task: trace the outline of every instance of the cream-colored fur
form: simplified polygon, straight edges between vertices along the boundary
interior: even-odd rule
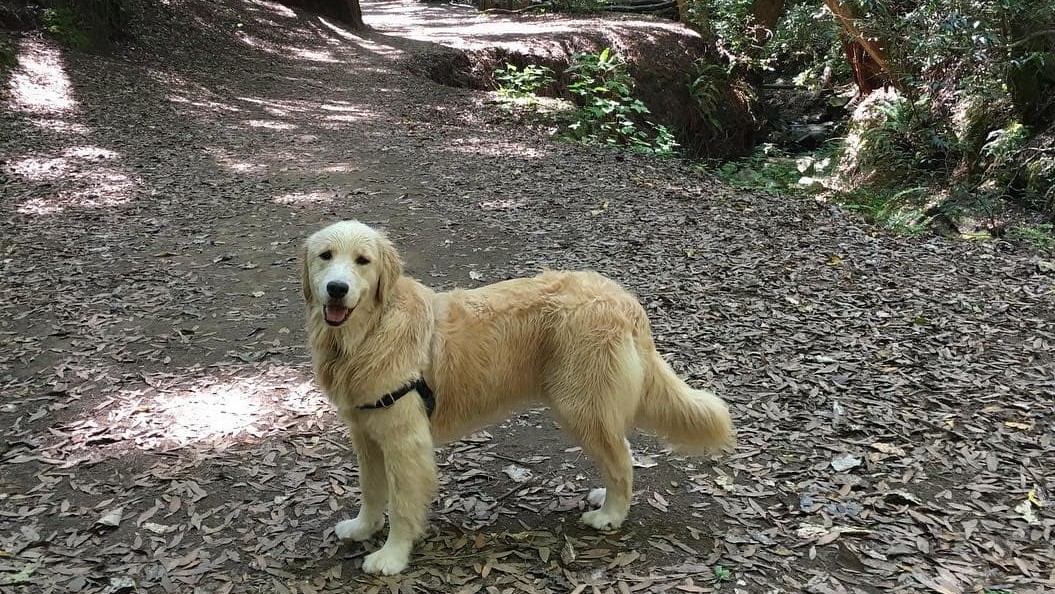
[[[582,522],[600,530],[618,529],[629,511],[633,469],[625,436],[633,426],[655,431],[677,448],[692,453],[717,452],[733,443],[732,425],[725,403],[710,391],[690,389],[656,352],[645,311],[633,296],[614,282],[592,272],[546,272],[533,278],[510,280],[476,289],[437,293],[403,274],[402,259],[384,235],[356,221],[344,221],[318,231],[306,241],[303,264],[303,286],[307,307],[307,332],[317,380],[348,425],[360,465],[362,500],[357,518],[337,523],[335,535],[344,540],[365,540],[382,528],[386,506],[391,526],[384,546],[364,559],[365,572],[395,574],[406,568],[414,540],[422,534],[436,481],[433,445],[461,437],[531,403],[543,403],[600,467],[606,488],[601,508],[583,513]],[[418,394],[412,391],[389,408],[360,410],[421,375],[435,393],[436,408],[430,419]]]

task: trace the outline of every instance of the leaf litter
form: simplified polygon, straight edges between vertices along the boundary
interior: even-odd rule
[[[424,47],[394,36],[390,53],[353,42],[334,46],[309,17],[269,12],[282,26],[259,26],[238,2],[192,3],[209,25],[174,33],[179,17],[166,9],[142,24],[167,44],[115,56],[64,55],[78,107],[33,112],[4,96],[3,214],[0,415],[0,591],[9,592],[600,592],[703,592],[1050,591],[1053,586],[1052,431],[1055,415],[1055,281],[1041,257],[1004,241],[960,245],[929,237],[890,238],[821,203],[733,190],[685,164],[556,143],[533,131],[511,128],[476,95],[411,77],[404,67]],[[340,423],[311,383],[302,332],[295,248],[320,223],[351,214],[384,226],[405,250],[409,271],[440,288],[528,274],[545,267],[598,269],[634,289],[650,313],[660,349],[694,386],[712,386],[731,403],[740,445],[717,463],[672,455],[647,436],[632,435],[636,479],[632,514],[620,532],[599,535],[576,524],[579,513],[598,502],[594,467],[541,410],[528,411],[436,452],[442,478],[427,533],[403,576],[382,578],[361,574],[361,558],[381,540],[354,547],[336,542],[332,525],[353,513],[359,479]],[[259,50],[306,43],[332,63]],[[39,39],[25,44],[43,58],[55,50]],[[430,8],[406,7],[420,19]],[[64,168],[40,168],[41,158]]]

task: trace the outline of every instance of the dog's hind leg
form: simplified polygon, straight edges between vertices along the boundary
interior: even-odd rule
[[[359,512],[356,518],[339,522],[335,528],[335,535],[341,540],[365,541],[384,526],[384,512],[388,499],[388,485],[385,468],[383,449],[369,437],[353,430],[352,439],[359,464],[361,499]]]
[[[368,573],[397,574],[407,567],[414,542],[425,531],[428,507],[432,499],[437,480],[437,471],[434,458],[432,439],[427,421],[418,426],[402,426],[383,443],[385,472],[388,483],[389,501],[389,534],[382,548],[366,557],[362,568]],[[381,414],[395,411],[385,411]]]
[[[618,529],[629,512],[633,478],[632,460],[626,436],[635,411],[643,379],[643,372],[630,337],[613,337],[590,348],[576,348],[563,357],[558,356],[560,366],[545,389],[550,403],[559,422],[580,444],[601,470],[605,485],[604,499],[599,508],[582,514],[582,522],[601,531]]]
[[[576,436],[586,452],[598,465],[603,475],[605,485],[603,502],[599,509],[585,512],[581,519],[583,523],[599,530],[614,530],[619,528],[628,515],[632,490],[633,472],[631,456],[625,437],[607,427],[584,425],[566,425],[570,433]]]
[[[587,399],[589,406],[583,408],[562,406],[560,400],[554,400],[554,411],[562,427],[580,443],[586,453],[598,466],[603,476],[605,486],[604,497],[599,509],[586,512],[582,515],[582,522],[599,530],[614,530],[619,528],[629,512],[633,477],[632,461],[628,444],[625,437],[625,430],[618,418],[613,417],[611,409],[605,410],[599,405],[605,398],[595,398],[595,394],[579,395],[575,400],[578,404]]]

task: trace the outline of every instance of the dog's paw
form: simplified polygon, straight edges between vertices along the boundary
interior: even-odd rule
[[[363,562],[363,570],[367,573],[375,574],[392,575],[400,573],[407,567],[409,560],[409,552],[393,546],[386,545],[377,551],[366,556]]]
[[[625,515],[614,513],[608,511],[601,509],[585,512],[581,517],[581,521],[588,526],[603,531],[609,531],[618,529],[625,519]]]
[[[593,506],[600,507],[604,503],[606,496],[606,488],[602,487],[591,489],[586,499],[589,504]]]
[[[335,534],[338,539],[344,541],[364,541],[368,539],[382,527],[384,522],[383,518],[373,523],[367,522],[357,516],[356,518],[339,522],[335,527]]]

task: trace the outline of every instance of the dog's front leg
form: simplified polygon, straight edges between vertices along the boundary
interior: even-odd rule
[[[360,509],[356,518],[339,522],[335,528],[335,535],[341,540],[365,541],[382,528],[384,521],[384,512],[388,499],[388,484],[386,476],[383,450],[378,443],[360,430],[352,429],[351,434],[359,465],[359,470],[361,497]]]
[[[437,472],[434,458],[432,438],[426,421],[417,427],[400,427],[401,431],[390,435],[388,439],[379,444],[384,452],[384,462],[389,494],[389,533],[384,547],[364,558],[363,568],[367,573],[397,574],[406,568],[414,542],[425,531],[428,508],[437,482]]]

